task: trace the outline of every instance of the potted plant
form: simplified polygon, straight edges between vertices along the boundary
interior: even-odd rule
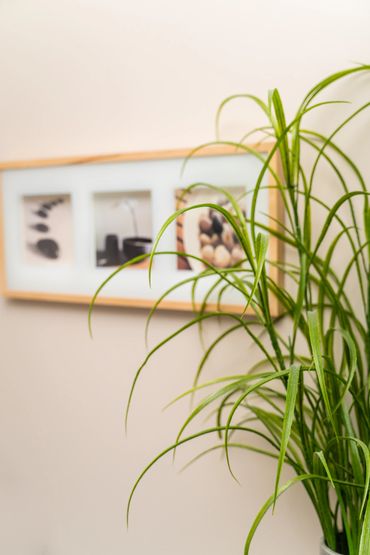
[[[269,93],[267,102],[252,95],[237,95],[226,99],[218,110],[217,121],[228,103],[240,96],[257,103],[268,123],[257,130],[262,141],[274,139],[274,147],[265,160],[253,191],[252,210],[245,216],[236,199],[227,190],[219,190],[228,199],[228,209],[214,204],[206,205],[214,211],[218,211],[231,227],[243,251],[243,259],[230,268],[220,268],[204,260],[205,270],[193,278],[193,290],[201,278],[216,275],[219,293],[219,310],[207,312],[207,296],[201,307],[188,324],[174,332],[149,352],[136,374],[128,400],[127,417],[136,383],[145,366],[155,352],[183,330],[203,323],[210,318],[232,318],[232,326],[222,333],[207,349],[195,373],[194,386],[179,397],[203,394],[180,429],[177,439],[143,470],[133,487],[127,510],[129,514],[132,497],[142,478],[159,459],[195,438],[210,435],[216,438],[215,448],[222,448],[231,474],[230,449],[254,450],[276,459],[275,485],[270,497],[259,511],[245,541],[244,554],[248,555],[253,537],[266,512],[275,505],[280,495],[298,482],[303,485],[319,518],[323,534],[321,554],[369,555],[370,551],[370,284],[370,210],[366,185],[358,167],[337,144],[337,134],[368,107],[369,103],[357,108],[327,135],[305,128],[305,118],[310,111],[323,110],[336,101],[321,101],[318,95],[343,78],[370,71],[370,66],[362,65],[327,76],[309,91],[291,121],[287,121],[281,97],[276,89]],[[243,329],[261,351],[260,360],[243,375],[229,375],[204,383],[200,382],[203,368],[212,350],[230,335],[233,329]],[[257,219],[255,206],[274,152],[279,152],[282,170],[272,186],[278,190],[284,206],[284,220],[265,224]],[[317,169],[320,162],[325,164],[341,187],[341,192],[330,206],[322,199]],[[230,314],[222,308],[222,294],[226,288],[236,288],[245,298],[245,309],[238,314]],[[197,207],[184,206],[165,222],[154,243],[152,253],[130,261],[116,270],[107,281],[127,266],[150,255],[149,277],[160,239],[167,227],[186,211]],[[274,236],[289,247],[290,260],[267,260],[268,236]],[[190,435],[185,434],[196,415],[215,408],[215,424]],[[284,285],[275,282],[266,272],[266,264],[277,265],[286,277]],[[280,483],[283,465],[291,466],[296,476],[286,483]],[[279,300],[281,310],[278,317],[272,317],[270,307],[271,294]],[[240,149],[249,149],[250,132],[240,141],[226,143]],[[246,308],[252,306],[254,311],[254,319],[245,317]],[[351,293],[355,289],[361,301],[355,307]],[[89,318],[96,298],[106,281],[97,290],[90,307]],[[165,293],[149,313],[150,321]],[[321,216],[312,225],[312,212]],[[308,151],[312,158],[304,159],[302,153]],[[263,443],[254,444],[254,437]]]

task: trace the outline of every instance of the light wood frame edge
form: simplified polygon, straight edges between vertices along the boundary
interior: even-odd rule
[[[0,163],[0,172],[8,170],[58,166],[129,161],[140,161],[177,158],[186,158],[191,154],[198,157],[211,156],[219,156],[231,154],[244,154],[248,151],[231,146],[207,145],[203,148],[195,149],[181,149],[145,152],[120,153],[95,156],[69,157],[23,161],[6,162]],[[39,301],[47,301],[76,304],[87,304],[91,302],[92,295],[80,295],[11,290],[7,287],[5,267],[5,237],[4,220],[0,226],[0,294],[5,297],[11,299]],[[97,305],[145,308],[151,309],[155,301],[150,299],[115,297],[99,297],[95,300]],[[282,218],[282,204],[277,187],[272,187],[269,191],[269,213],[278,219]],[[179,311],[192,311],[194,306],[191,302],[166,300],[159,305],[159,309]],[[283,245],[274,237],[269,240],[269,257],[273,260],[282,260],[283,254]],[[249,145],[247,147],[261,153],[270,153],[274,143],[268,142]],[[271,266],[268,273],[279,286],[283,283],[283,274],[278,268]],[[276,317],[281,313],[280,303],[275,296],[270,295],[271,314]],[[222,307],[224,311],[235,313],[240,312],[240,305],[229,304]],[[275,154],[269,164],[275,173],[280,171],[277,154]],[[0,175],[0,215],[3,214],[3,198],[1,172]],[[268,186],[275,185],[275,180],[271,172],[268,172]],[[207,311],[217,310],[217,304],[208,304]],[[274,227],[278,225],[271,220],[270,225]],[[250,309],[247,313],[252,315],[254,310]],[[196,304],[195,309],[199,308],[200,304]]]
[[[234,154],[245,154],[247,150],[230,145],[224,145],[209,143],[192,149],[190,148],[173,149],[169,150],[144,151],[85,156],[77,156],[43,159],[38,159],[25,161],[19,160],[4,162],[0,162],[0,171],[16,169],[29,169],[33,168],[72,165],[79,165],[95,163],[97,164],[102,163],[129,161],[139,161],[178,158],[185,158],[190,155],[198,157],[212,156]],[[271,151],[274,143],[266,141],[265,143],[248,144],[246,147],[262,153]]]

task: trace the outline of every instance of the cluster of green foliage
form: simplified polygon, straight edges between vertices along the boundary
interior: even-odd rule
[[[252,95],[237,95],[226,99],[219,108],[217,120],[227,104],[237,98],[245,98],[257,104],[269,122],[257,130],[263,140],[274,141],[273,148],[266,158],[249,146],[250,132],[241,141],[224,143],[253,154],[261,160],[261,169],[253,190],[250,211],[245,219],[237,200],[226,190],[220,190],[228,199],[231,209],[227,210],[215,204],[202,204],[222,213],[233,229],[245,254],[245,262],[223,270],[205,262],[206,269],[196,276],[181,281],[159,299],[149,314],[148,323],[160,303],[174,289],[191,281],[194,299],[198,281],[213,274],[214,282],[193,318],[151,350],[138,370],[129,396],[128,413],[136,382],[146,364],[157,350],[183,331],[213,318],[229,319],[231,323],[206,350],[197,370],[193,387],[179,397],[205,392],[181,427],[176,441],[146,467],[134,485],[128,505],[129,512],[132,496],[142,478],[159,459],[185,443],[206,435],[217,437],[215,448],[223,448],[231,472],[229,452],[231,448],[255,451],[277,459],[274,491],[259,512],[246,539],[244,553],[249,554],[252,539],[263,517],[281,494],[297,482],[302,483],[317,513],[327,546],[344,555],[368,555],[370,551],[370,391],[369,387],[370,343],[370,212],[366,184],[357,166],[337,144],[337,134],[368,107],[369,103],[357,108],[328,135],[304,128],[303,122],[307,113],[337,102],[316,100],[319,94],[341,79],[370,71],[370,66],[361,65],[332,75],[321,81],[308,92],[292,120],[288,122],[278,90],[271,91],[266,102]],[[259,361],[240,375],[229,375],[204,383],[200,382],[202,370],[213,349],[236,330],[244,330],[261,352]],[[259,223],[256,209],[266,173],[271,171],[284,208],[284,221]],[[341,193],[330,207],[320,197],[319,163],[325,164],[341,187]],[[245,307],[239,314],[229,313],[222,308],[222,294],[232,287],[245,298]],[[216,424],[187,436],[185,432],[195,416],[215,407]],[[291,262],[268,259],[268,237],[274,237],[288,247],[294,258]],[[164,224],[156,239],[150,258],[149,280],[154,256],[165,255],[157,249],[162,234],[178,216],[196,207],[185,207],[172,215]],[[287,276],[284,285],[273,280],[266,269],[266,264],[275,265]],[[285,484],[280,483],[283,465],[293,468],[294,477]],[[281,312],[278,317],[271,315],[270,302],[271,294],[279,300]],[[218,310],[207,312],[207,300],[218,291]],[[91,304],[89,318],[96,297],[107,282],[137,259],[116,270],[98,289]],[[277,152],[281,159],[281,174],[275,173],[270,163]],[[311,218],[312,212],[325,214],[313,227]],[[303,162],[302,151],[311,150],[310,162]],[[354,306],[352,291],[359,292],[361,302]],[[339,252],[342,259],[339,269],[334,263]],[[248,318],[245,311],[253,307],[254,317]],[[189,187],[213,186],[201,183]]]

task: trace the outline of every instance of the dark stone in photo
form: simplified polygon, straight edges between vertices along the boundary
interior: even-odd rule
[[[33,213],[36,215],[42,218],[48,218],[48,213],[43,210],[39,209],[41,210],[39,210]]]
[[[55,240],[51,239],[43,239],[38,241],[37,240],[36,246],[37,250],[44,256],[47,258],[52,259],[57,259],[59,256],[59,246],[57,242]]]
[[[30,228],[36,230],[36,231],[44,233],[49,231],[49,226],[45,225],[47,224],[40,223],[36,223],[38,224],[31,225]]]

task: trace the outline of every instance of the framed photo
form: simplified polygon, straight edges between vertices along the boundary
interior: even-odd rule
[[[151,252],[154,239],[165,221],[177,208],[202,203],[211,203],[228,207],[227,198],[218,191],[202,186],[186,191],[189,184],[207,183],[225,188],[237,198],[243,212],[247,215],[254,185],[263,163],[273,145],[252,145],[259,155],[229,147],[209,147],[198,151],[187,160],[190,150],[139,153],[0,164],[0,173],[2,194],[0,242],[1,252],[1,293],[10,298],[81,303],[89,303],[98,286],[119,266],[140,255]],[[229,268],[242,259],[242,251],[228,223],[218,212],[207,208],[198,208],[184,212],[165,232],[158,247],[160,251],[179,252],[183,255],[161,255],[154,258],[151,288],[148,282],[148,259],[142,260],[119,273],[101,291],[97,303],[111,305],[150,307],[165,291],[181,280],[194,276],[205,269],[202,259],[219,268]],[[274,226],[274,218],[282,218],[278,190],[267,186],[273,184],[271,175],[266,172],[257,207],[258,218]],[[192,310],[191,287],[189,283],[183,287],[175,289],[158,307],[167,309]],[[240,311],[242,303],[235,292],[227,291],[223,299],[223,306],[232,311]],[[215,278],[208,277],[198,281],[196,300],[200,303]],[[282,260],[281,244],[271,235],[269,242],[269,259]],[[282,279],[276,267],[271,265],[268,270],[272,278],[278,282]],[[208,308],[215,308],[217,292],[209,298]],[[278,302],[272,298],[272,311],[278,313]],[[274,156],[271,166],[278,172],[277,160]]]

